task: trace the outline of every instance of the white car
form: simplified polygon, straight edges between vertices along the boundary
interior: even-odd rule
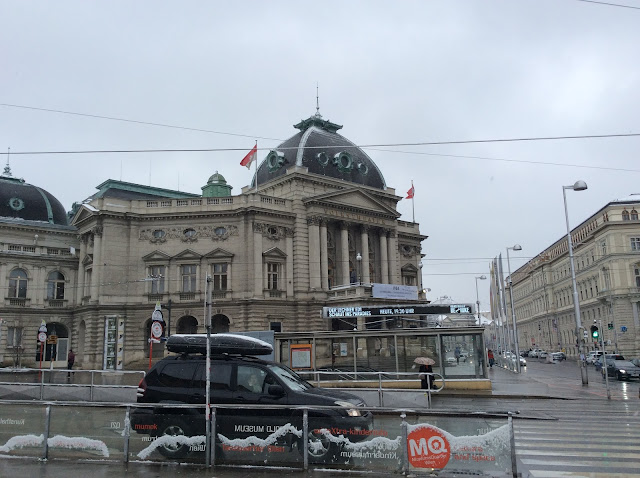
[[[548,352],[543,350],[540,350],[537,355],[538,358],[546,358],[548,354]]]
[[[449,366],[457,366],[457,361],[455,357],[447,357],[446,360],[446,365]]]
[[[591,351],[586,358],[586,363],[589,364],[595,364],[595,363],[598,359],[602,357],[602,352],[600,351]]]

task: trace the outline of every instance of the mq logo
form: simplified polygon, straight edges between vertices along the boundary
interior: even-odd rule
[[[443,433],[437,428],[430,426],[422,426],[410,432],[407,438],[407,443],[409,454],[409,461],[412,466],[419,468],[426,468],[441,469],[446,466],[450,458],[451,448],[449,443]]]

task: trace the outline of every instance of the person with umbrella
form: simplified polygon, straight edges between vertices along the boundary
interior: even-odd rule
[[[434,378],[433,373],[432,365],[434,365],[435,361],[428,357],[417,357],[413,362],[419,365],[419,370],[421,381],[421,389],[433,389]]]

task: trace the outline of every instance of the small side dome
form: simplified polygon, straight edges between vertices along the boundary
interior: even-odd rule
[[[231,196],[231,192],[232,186],[227,185],[226,179],[220,174],[216,171],[209,179],[206,186],[204,186],[201,188],[203,192],[203,197],[227,197]]]
[[[25,182],[23,179],[14,178],[8,175],[5,167],[5,173],[0,178],[0,217],[33,221],[39,221],[57,225],[68,226],[67,214],[61,203],[52,195],[48,191]]]

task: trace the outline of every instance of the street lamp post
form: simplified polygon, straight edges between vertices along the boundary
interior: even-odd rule
[[[476,309],[477,317],[478,321],[478,325],[482,325],[480,323],[480,304],[478,290],[478,279],[483,280],[487,279],[485,275],[480,275],[482,276],[475,277],[476,289],[476,299],[477,297],[476,304],[477,308]]]
[[[358,274],[357,281],[358,285],[362,284],[361,283],[361,279],[362,273],[361,268],[362,260],[362,256],[360,252],[358,252],[356,256],[357,264],[357,276]]]
[[[588,382],[588,378],[586,364],[586,341],[580,337],[580,332],[582,327],[576,280],[571,233],[569,222],[566,195],[566,189],[577,191],[587,190],[587,185],[583,180],[579,180],[570,186],[563,186],[563,194],[567,234],[568,247],[573,293],[574,309],[576,325],[576,336],[578,351],[580,350],[580,341],[583,340],[583,351],[580,357],[580,365],[582,384],[587,386]]]
[[[522,247],[518,244],[516,244],[512,247],[506,247],[509,279],[510,303],[511,307],[514,342],[515,362],[517,374],[521,372],[520,363],[520,359],[517,328],[513,297],[513,284],[510,267],[510,263],[509,250],[517,251],[521,251]]]

